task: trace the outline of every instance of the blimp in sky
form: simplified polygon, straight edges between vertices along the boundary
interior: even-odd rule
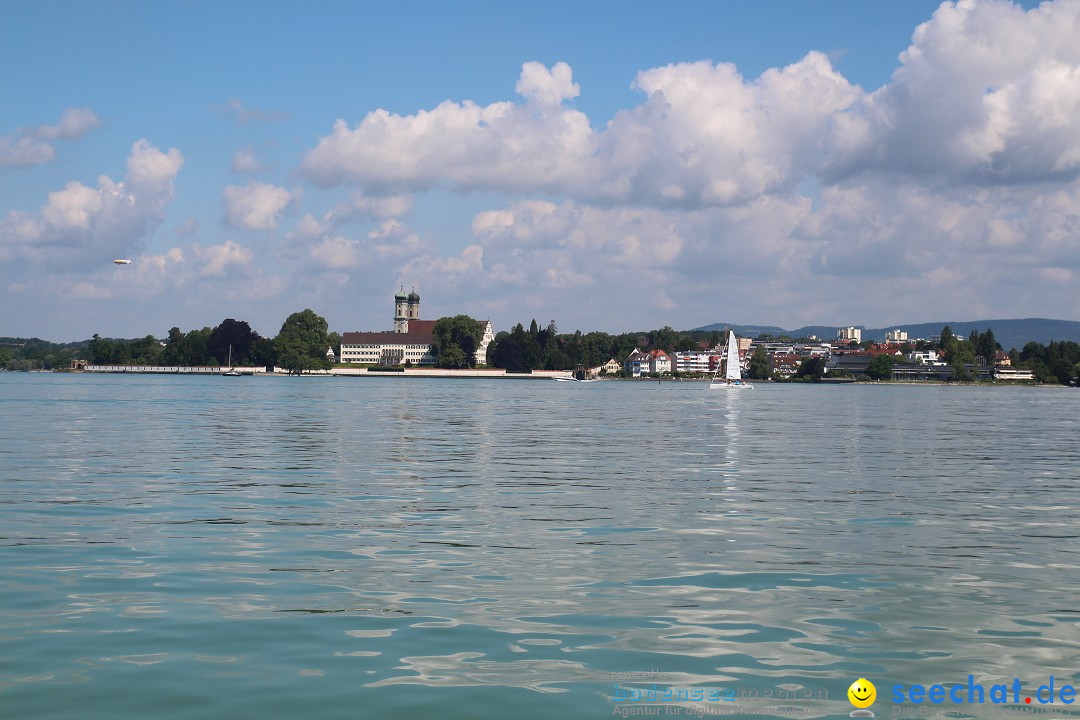
[[[115,259],[113,262],[118,265],[127,265],[131,264],[132,261],[129,259]]]

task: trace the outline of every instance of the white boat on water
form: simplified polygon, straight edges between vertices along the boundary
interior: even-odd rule
[[[236,376],[241,376],[246,374],[250,375],[250,372],[244,373],[238,370],[232,366],[231,358],[232,352],[232,346],[230,343],[229,350],[228,360],[229,370],[220,373],[225,376],[235,377]]]
[[[552,379],[562,382],[577,382],[581,383],[598,382],[598,379],[593,378],[589,378],[587,373],[582,365],[578,365],[571,375],[565,376],[557,376]]]
[[[710,383],[710,389],[753,389],[753,385],[742,379],[737,339],[733,331],[729,330],[724,377],[720,378],[720,368],[718,367]]]

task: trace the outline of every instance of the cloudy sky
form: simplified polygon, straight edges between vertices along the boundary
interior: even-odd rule
[[[1032,316],[1080,320],[1080,3],[932,2],[632,2],[47,2],[8,0],[0,4],[0,334],[71,341],[92,335],[127,337],[214,325],[231,316],[273,336],[289,313],[310,306],[339,331],[390,329],[393,294],[400,285],[421,293],[423,318],[466,313],[507,329],[517,321],[556,321],[561,330],[688,328],[718,321],[780,325],[896,323]]]

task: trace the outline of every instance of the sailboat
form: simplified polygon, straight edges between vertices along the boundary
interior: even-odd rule
[[[231,359],[232,353],[232,346],[230,343],[229,347],[229,351],[228,360],[229,370],[220,373],[225,376],[240,376],[243,374],[234,367],[233,368]]]
[[[720,380],[720,368],[718,367],[710,383],[710,389],[716,389],[720,388],[727,389],[753,389],[753,385],[746,381],[742,381],[741,370],[737,339],[733,331],[729,331],[727,348],[724,378]]]

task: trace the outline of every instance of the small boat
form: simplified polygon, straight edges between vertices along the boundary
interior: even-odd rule
[[[228,360],[229,370],[225,371],[220,374],[231,377],[240,376],[244,374],[239,371],[234,367],[233,368],[231,360],[232,350],[232,346],[230,343],[229,349],[229,353]]]
[[[582,383],[593,382],[597,382],[598,380],[594,378],[589,378],[587,373],[582,365],[578,365],[570,376],[558,376],[553,378],[557,381],[564,382],[577,382]]]
[[[724,377],[720,380],[720,368],[718,367],[710,383],[710,389],[753,389],[753,385],[746,381],[742,380],[737,338],[733,331],[729,331]]]

